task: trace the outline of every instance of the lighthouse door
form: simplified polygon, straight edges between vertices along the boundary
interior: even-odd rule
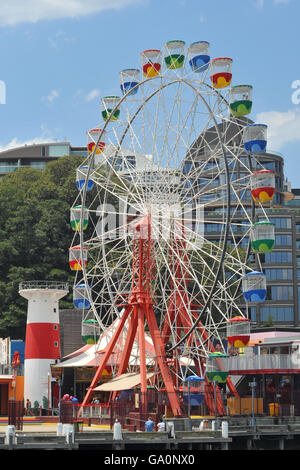
[[[8,413],[8,384],[6,383],[0,383],[0,415],[7,415]]]

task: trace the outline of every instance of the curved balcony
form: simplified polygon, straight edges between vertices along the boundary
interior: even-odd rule
[[[249,356],[245,355],[237,356],[230,356],[228,359],[228,369],[230,375],[259,374],[284,373],[300,373],[300,356],[297,352],[293,354],[265,354]]]
[[[59,290],[63,290],[68,291],[69,289],[69,284],[65,282],[57,281],[25,281],[19,284],[19,291],[33,289],[46,289]]]

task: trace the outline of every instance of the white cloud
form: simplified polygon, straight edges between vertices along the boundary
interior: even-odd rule
[[[14,137],[8,144],[4,145],[0,145],[0,151],[10,150],[11,149],[21,147],[25,145],[41,144],[42,143],[53,142],[53,139],[39,137],[27,140],[22,142],[23,141],[18,140],[18,137]]]
[[[24,146],[25,145],[30,145],[37,144],[54,142],[56,140],[51,134],[45,127],[44,125],[41,125],[41,136],[37,137],[23,141],[20,141],[18,137],[16,137],[12,138],[10,142],[6,144],[2,145],[0,143],[0,151],[10,150],[11,149]]]
[[[252,2],[255,8],[259,9],[257,10],[261,10],[263,9],[265,4],[265,0],[252,0]],[[294,2],[296,0],[273,0],[273,4],[276,5],[286,5]]]
[[[146,0],[63,0],[10,0],[8,1],[0,0],[0,25],[7,25],[12,26],[21,23],[35,23],[41,20],[51,20],[65,18],[77,18],[94,14],[107,10],[118,10],[131,5],[144,4]]]
[[[51,103],[56,99],[58,98],[59,94],[60,93],[56,90],[52,90],[49,94],[50,95],[44,96],[42,98],[43,101],[49,101],[47,102]]]
[[[59,31],[53,36],[55,37],[49,37],[48,42],[50,47],[55,48],[59,47],[58,46],[61,42],[66,43],[70,43],[75,41],[75,37],[71,36],[69,36],[63,31]]]
[[[273,111],[262,112],[257,115],[256,122],[263,123],[268,125],[268,148],[276,151],[280,151],[286,145],[291,143],[300,142],[300,108],[296,107],[285,112]]]
[[[264,0],[255,0],[253,4],[254,4],[254,5],[257,9],[262,10],[264,6]]]
[[[99,97],[100,95],[100,90],[98,89],[94,89],[92,90],[87,94],[85,99],[87,100],[85,101],[91,101]]]
[[[277,4],[288,4],[293,2],[295,0],[274,0],[274,3]]]

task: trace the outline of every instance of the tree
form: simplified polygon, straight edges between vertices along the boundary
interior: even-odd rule
[[[73,235],[70,225],[70,208],[78,194],[76,183],[76,168],[82,163],[83,158],[79,156],[66,156],[47,164],[44,171],[28,168],[23,168],[4,176],[0,182],[0,337],[24,338],[25,333],[27,310],[27,301],[18,294],[19,282],[29,280],[56,280],[68,282],[72,286],[73,276],[68,265],[68,248],[71,243]],[[61,308],[72,308],[72,291],[68,296],[60,301]]]
[[[267,318],[263,325],[265,327],[272,327],[274,324],[274,320],[272,315],[270,314]]]

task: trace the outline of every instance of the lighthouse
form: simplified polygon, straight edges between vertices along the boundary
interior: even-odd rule
[[[51,390],[50,384],[51,370],[50,365],[60,359],[60,340],[59,317],[59,300],[69,293],[68,283],[49,281],[28,281],[19,284],[19,294],[28,300],[27,318],[25,348],[24,375],[24,399],[29,398],[33,406],[36,401],[42,406],[44,397],[50,401],[49,391]]]

